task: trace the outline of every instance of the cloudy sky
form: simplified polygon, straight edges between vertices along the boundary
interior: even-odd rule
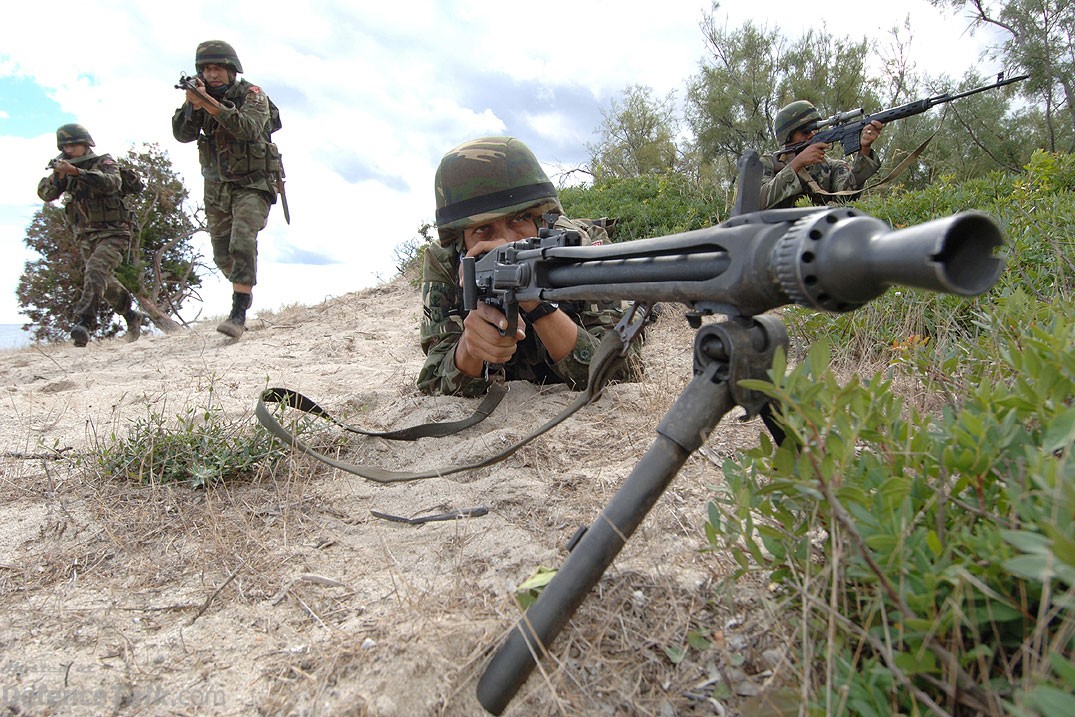
[[[684,86],[706,54],[698,23],[710,6],[709,0],[545,0],[537,4],[486,0],[399,0],[395,2],[232,0],[162,4],[130,0],[24,3],[0,26],[0,151],[8,168],[0,177],[0,323],[22,323],[14,291],[25,261],[32,258],[23,242],[31,216],[41,206],[34,188],[55,153],[55,128],[70,121],[86,125],[99,151],[119,155],[146,142],[163,147],[200,204],[201,183],[194,145],[181,145],[171,136],[170,117],[183,96],[173,87],[181,72],[193,73],[194,50],[201,40],[224,39],[236,48],[249,80],[262,86],[281,109],[284,128],[274,136],[283,154],[292,222],[287,226],[277,206],[259,240],[260,259],[254,311],[295,303],[312,304],[392,278],[395,248],[433,218],[433,176],[441,155],[464,140],[483,135],[506,134],[522,137],[548,166],[549,175],[584,164],[604,107],[630,83],[652,87],[660,95]],[[725,0],[716,12],[733,29],[749,19],[796,37],[807,27],[823,27],[837,36],[882,38],[910,14],[913,29],[912,56],[924,72],[957,76],[979,59],[981,38],[967,34],[965,18],[940,13],[923,0],[857,6],[791,3],[787,0]],[[203,316],[223,316],[230,306],[230,286],[214,273],[206,290]],[[208,239],[198,238],[203,255],[209,256]],[[1002,68],[981,67],[986,76]]]

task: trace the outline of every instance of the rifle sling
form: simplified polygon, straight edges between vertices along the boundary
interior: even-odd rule
[[[835,192],[829,192],[822,189],[804,168],[798,171],[797,175],[804,184],[808,186],[812,194],[835,197],[856,197],[867,190],[871,190],[884,185],[892,181],[905,171],[922,153],[936,134],[935,133],[929,137],[912,152],[895,168],[886,176],[873,184],[854,190],[843,190]]]
[[[256,418],[269,432],[291,447],[337,469],[380,483],[391,483],[445,476],[492,465],[509,457],[525,445],[554,427],[586,405],[597,399],[624,359],[622,355],[623,346],[617,331],[607,331],[591,363],[587,386],[578,398],[557,415],[514,444],[486,458],[467,464],[414,472],[389,470],[373,466],[364,466],[345,462],[318,452],[287,430],[274,418],[266,404],[279,403],[329,421],[353,433],[397,440],[414,440],[420,437],[431,437],[448,435],[478,423],[491,413],[507,391],[505,385],[491,384],[487,395],[473,415],[461,421],[420,425],[394,431],[374,432],[352,427],[338,421],[312,400],[292,390],[283,388],[269,388],[259,397],[255,410]]]

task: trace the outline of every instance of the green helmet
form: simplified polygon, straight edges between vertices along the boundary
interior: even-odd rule
[[[799,129],[822,119],[814,105],[807,101],[799,100],[791,103],[780,109],[775,118],[775,129],[777,140],[780,144],[787,144],[792,134]]]
[[[91,147],[95,146],[93,139],[86,128],[79,124],[71,123],[60,126],[56,131],[57,149],[62,150],[64,144],[76,144],[81,143]]]
[[[199,43],[196,52],[195,65],[199,72],[204,65],[213,64],[231,68],[237,73],[242,73],[243,69],[235,50],[229,43],[218,40],[212,40]]]
[[[543,211],[553,210],[562,212],[555,189],[535,156],[523,142],[515,138],[499,136],[475,139],[460,145],[444,155],[435,175],[436,221],[441,244],[446,246],[460,239],[462,229],[541,205],[548,205]]]

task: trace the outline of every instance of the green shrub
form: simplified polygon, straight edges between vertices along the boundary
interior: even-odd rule
[[[761,569],[802,607],[801,669],[811,689],[811,708],[819,713],[868,715],[1009,713],[1024,715],[1075,714],[1075,463],[1070,458],[1075,432],[1075,302],[1065,298],[1048,305],[1016,291],[989,312],[976,315],[982,338],[965,349],[966,360],[949,365],[960,373],[945,376],[921,344],[905,346],[897,369],[912,372],[929,387],[963,396],[963,402],[926,415],[900,399],[892,389],[893,373],[841,386],[829,369],[829,348],[821,341],[811,349],[804,363],[786,374],[782,361],[773,368],[774,382],[749,382],[778,401],[789,438],[780,447],[768,442],[724,464],[727,488],[710,503],[707,533],[713,548],[730,551],[744,571]]]
[[[985,212],[995,219],[1005,235],[1005,270],[991,294],[975,300],[915,290],[892,290],[856,312],[834,317],[795,308],[786,312],[792,335],[802,346],[826,339],[840,360],[882,360],[887,347],[926,338],[940,356],[956,350],[964,343],[976,341],[980,330],[975,319],[992,298],[1022,291],[1046,302],[1075,294],[1075,156],[1035,152],[1024,173],[1016,175],[995,173],[961,182],[945,176],[924,190],[881,192],[855,204],[862,211],[882,219],[897,229],[972,209]]]

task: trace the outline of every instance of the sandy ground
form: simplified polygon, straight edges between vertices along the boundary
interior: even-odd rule
[[[255,315],[238,343],[214,332],[215,320],[169,336],[23,349],[0,353],[0,451],[0,707],[10,715],[483,715],[474,690],[493,650],[520,615],[513,590],[539,567],[558,566],[572,533],[595,518],[653,439],[656,424],[690,377],[692,332],[677,311],[667,311],[653,328],[644,351],[645,381],[611,387],[601,399],[498,465],[453,476],[395,485],[379,485],[294,454],[248,478],[194,488],[188,483],[147,483],[101,474],[99,454],[124,442],[135,422],[155,416],[171,422],[207,413],[241,431],[253,431],[255,399],[268,384],[300,390],[346,421],[378,430],[470,415],[474,400],[422,396],[413,385],[423,358],[416,341],[420,299],[407,280],[311,306]],[[790,640],[765,608],[765,587],[719,585],[732,568],[728,557],[704,551],[706,503],[722,480],[720,461],[758,438],[759,422],[738,423],[729,416],[690,460],[553,645],[553,650],[506,710],[507,715],[720,715],[758,712],[752,695],[781,677],[780,647]],[[326,424],[314,437],[345,460],[408,470],[447,466],[489,454],[553,416],[575,396],[566,390],[515,383],[490,420],[455,437],[404,443],[344,435]],[[482,506],[486,516],[416,526],[377,519],[370,510],[406,516]]]

